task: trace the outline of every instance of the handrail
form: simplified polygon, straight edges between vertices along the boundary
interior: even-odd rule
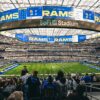
[[[92,89],[100,90],[100,88],[98,87],[93,87],[95,84],[96,86],[100,85],[100,84],[88,83],[86,85],[85,83],[86,91],[86,95],[89,96],[90,96],[91,100],[93,99],[97,100],[100,100],[100,99],[97,99],[99,98],[92,96],[94,95],[87,93],[87,87],[91,88],[90,89],[89,93],[90,92],[91,93],[92,91]],[[90,86],[89,87],[89,85],[90,85]]]
[[[85,83],[83,84],[87,86],[92,85],[100,85],[100,82],[96,82],[92,83],[93,82],[89,83]]]
[[[100,100],[100,99],[97,98],[89,94],[86,95],[91,97],[91,100],[93,99],[98,100]]]
[[[89,88],[100,90],[100,88],[96,87],[92,87],[92,84],[91,86],[85,85],[87,87],[91,87]],[[100,85],[99,83],[98,85]]]

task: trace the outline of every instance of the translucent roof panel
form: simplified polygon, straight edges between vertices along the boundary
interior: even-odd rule
[[[3,11],[16,8],[25,7],[34,6],[45,5],[49,5],[58,6],[56,5],[61,6],[71,6],[77,8],[83,9],[92,10],[96,12],[100,13],[100,0],[0,0],[0,11]]]
[[[18,29],[6,31],[0,32],[0,34],[7,35],[8,37],[7,33],[9,33],[11,37],[12,35],[14,38],[14,34],[20,33],[28,35],[33,35],[31,34],[36,35],[40,35],[53,36],[57,36],[72,35],[91,35],[96,34],[94,35],[100,36],[100,32],[97,32],[85,30],[77,29],[79,30],[75,29],[71,29],[59,28],[30,28],[26,29]]]

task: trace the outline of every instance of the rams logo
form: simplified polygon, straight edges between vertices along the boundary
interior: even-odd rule
[[[30,15],[33,15],[33,10],[30,10]]]
[[[99,23],[98,22],[100,23],[100,17],[96,16],[95,17],[95,22]]]
[[[43,16],[53,16],[66,17],[73,17],[73,12],[63,11],[55,11],[55,10],[50,12],[49,10],[43,10]]]

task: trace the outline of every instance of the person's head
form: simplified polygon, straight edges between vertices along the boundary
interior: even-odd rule
[[[60,77],[64,77],[64,75],[63,71],[59,70],[57,76]]]
[[[65,84],[66,80],[67,79],[63,77],[63,78],[60,79],[60,82],[63,84]]]
[[[91,76],[95,76],[95,73],[91,73]]]
[[[16,91],[12,93],[7,99],[8,100],[23,100],[23,93],[20,91]]]
[[[88,73],[86,73],[86,76],[88,76]]]
[[[23,66],[23,68],[21,72],[21,76],[23,76],[27,74],[28,73],[27,66]]]
[[[76,93],[80,95],[83,95],[84,91],[85,93],[85,89],[84,85],[78,85],[76,89]]]
[[[25,70],[26,68],[27,70],[27,66],[23,66]]]
[[[53,82],[53,78],[50,74],[48,77],[48,82],[51,83]]]
[[[72,79],[71,74],[69,72],[67,76],[68,79]]]
[[[9,79],[9,81],[8,81],[10,85],[14,85],[14,80],[13,79]]]
[[[33,76],[37,76],[38,72],[39,71],[33,71],[32,75],[33,73]]]

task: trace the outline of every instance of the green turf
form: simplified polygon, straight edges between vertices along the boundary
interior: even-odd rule
[[[10,75],[15,74],[16,75],[20,75],[21,71],[22,70],[24,65],[26,65],[28,70],[29,70],[29,74],[30,73],[34,70],[40,71],[39,72],[39,74],[55,74],[59,71],[57,70],[62,70],[66,73],[94,73],[92,72],[96,73],[100,73],[100,71],[98,71],[95,69],[90,68],[77,62],[73,62],[69,63],[22,63],[17,67],[11,70],[4,74]]]

